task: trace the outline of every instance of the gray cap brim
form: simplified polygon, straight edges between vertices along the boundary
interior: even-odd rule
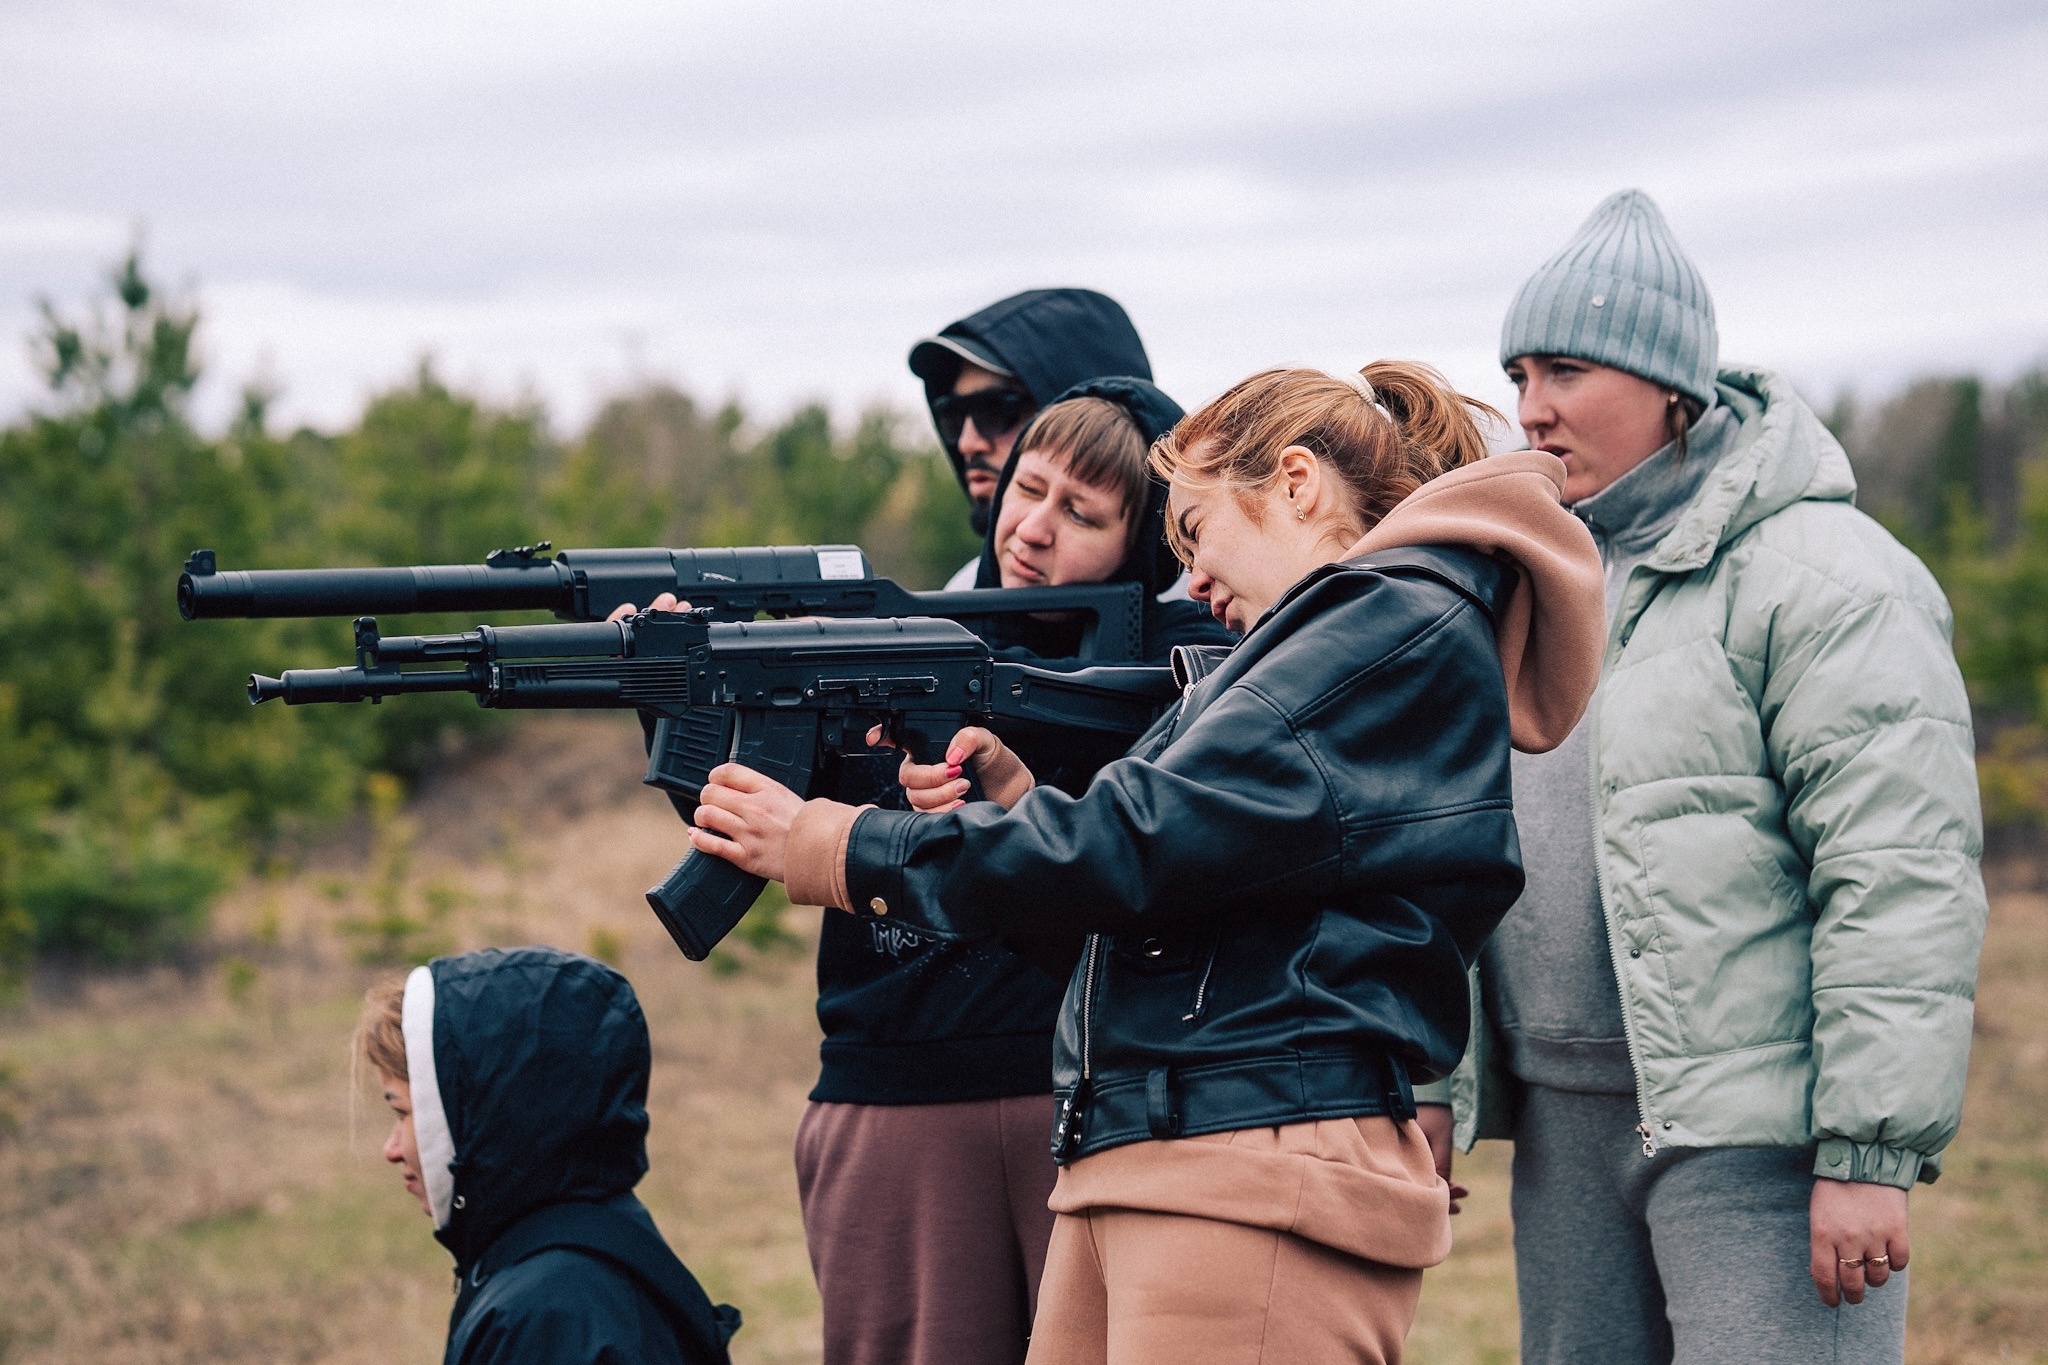
[[[928,382],[957,371],[959,362],[966,361],[1003,378],[1016,378],[1015,372],[985,347],[969,339],[947,336],[932,336],[917,342],[909,353],[908,364],[913,374]]]

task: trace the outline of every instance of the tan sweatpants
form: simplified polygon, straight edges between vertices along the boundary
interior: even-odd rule
[[[1181,1215],[1096,1207],[1056,1216],[1026,1365],[1297,1365],[1304,1362],[1398,1362],[1419,1301],[1422,1271],[1371,1262],[1283,1232]]]

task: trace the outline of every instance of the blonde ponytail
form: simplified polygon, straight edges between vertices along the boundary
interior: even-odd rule
[[[1482,416],[1504,425],[1505,417],[1489,405],[1456,392],[1441,373],[1421,362],[1379,359],[1362,367],[1360,374],[1407,444],[1416,449],[1424,464],[1437,466],[1439,473],[1475,462],[1487,455],[1486,439],[1475,418]]]
[[[1435,369],[1412,361],[1377,361],[1341,378],[1314,369],[1274,369],[1255,374],[1187,417],[1154,445],[1150,462],[1161,478],[1199,485],[1224,484],[1249,493],[1274,479],[1281,451],[1299,445],[1330,465],[1351,494],[1349,539],[1360,537],[1407,495],[1434,478],[1486,456],[1486,445],[1477,417],[1505,421],[1494,408],[1456,392]],[[1168,540],[1185,561],[1189,553],[1169,517]]]

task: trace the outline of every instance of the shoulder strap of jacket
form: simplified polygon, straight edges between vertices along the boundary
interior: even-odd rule
[[[741,1325],[741,1313],[731,1305],[714,1305],[688,1269],[659,1235],[617,1210],[585,1201],[547,1205],[523,1217],[495,1241],[463,1277],[453,1318],[459,1323],[474,1295],[491,1277],[545,1250],[560,1248],[585,1252],[626,1270],[650,1293],[676,1331],[691,1359],[726,1365],[728,1341]]]

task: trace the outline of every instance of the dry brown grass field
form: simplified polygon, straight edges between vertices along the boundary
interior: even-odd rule
[[[372,861],[404,849],[407,827],[331,846],[290,876],[245,886],[220,909],[213,941],[189,966],[143,974],[39,977],[29,1003],[0,1018],[0,1362],[422,1362],[437,1359],[451,1294],[447,1257],[379,1157],[385,1117],[366,1089],[351,1095],[348,1050],[356,1000],[375,970],[356,964],[342,925],[371,914]],[[719,972],[683,960],[642,907],[638,893],[680,853],[679,827],[661,799],[639,787],[637,735],[609,719],[544,719],[524,724],[505,746],[428,789],[406,812],[413,856],[401,882],[410,905],[450,947],[540,942],[611,957],[640,990],[654,1035],[652,1171],[641,1191],[666,1232],[715,1296],[741,1304],[748,1319],[734,1350],[741,1362],[809,1362],[819,1355],[816,1312],[788,1152],[816,1058],[808,945],[816,912],[790,912],[804,944],[735,951]],[[1916,1191],[1911,1360],[1934,1363],[2048,1361],[2048,907],[2048,897],[2010,890],[1995,897],[1965,1125],[1941,1183]],[[1515,1321],[1504,1149],[1490,1143],[1460,1168],[1474,1189],[1450,1263],[1430,1274],[1409,1354],[1423,1364],[1514,1361]]]

